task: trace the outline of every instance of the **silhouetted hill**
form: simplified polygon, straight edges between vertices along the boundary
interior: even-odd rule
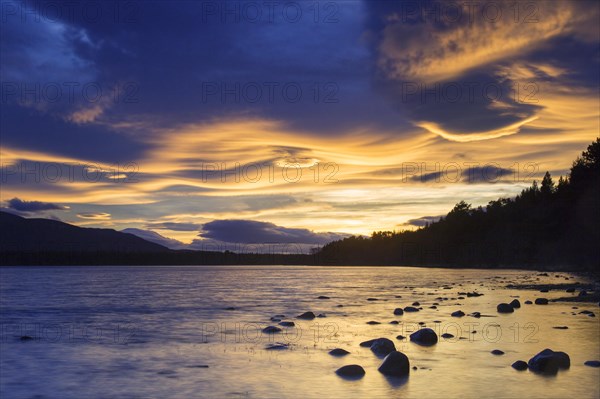
[[[131,234],[119,232],[111,229],[83,228],[58,221],[47,219],[25,218],[5,212],[0,212],[0,247],[3,252],[103,252],[128,253],[142,253],[165,252],[169,250],[163,246],[150,242]]]
[[[443,218],[416,231],[388,232],[374,232],[371,237],[352,237],[327,244],[319,254],[319,258],[324,264],[353,265],[413,265],[459,267],[493,267],[546,268],[580,270],[593,270],[600,266],[600,139],[596,139],[573,164],[568,176],[555,183],[547,172],[539,186],[537,182],[513,199],[503,198],[491,202],[485,207],[472,208],[471,204],[461,201]]]

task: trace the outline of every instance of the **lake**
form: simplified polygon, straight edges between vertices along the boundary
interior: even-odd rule
[[[600,318],[578,313],[586,309],[598,314],[598,303],[552,302],[547,305],[525,305],[523,301],[577,295],[577,292],[506,289],[510,283],[566,283],[585,280],[563,272],[541,277],[538,272],[515,270],[434,269],[403,267],[300,267],[294,266],[108,267],[6,267],[0,269],[1,344],[0,349],[0,396],[4,398],[247,398],[450,398],[525,398],[597,398],[600,394],[600,369],[584,366],[584,361],[600,359]],[[386,377],[376,370],[383,360],[358,343],[377,337],[389,337],[417,369],[402,379]],[[529,359],[545,348],[569,353],[572,366],[552,377],[511,369],[513,361]],[[452,333],[455,337],[426,348],[395,337],[408,335],[420,327],[419,321],[441,333]],[[334,372],[346,364],[359,364],[367,371],[360,380],[344,380]],[[261,328],[279,323],[270,320],[273,316],[296,324],[276,334],[263,334]],[[512,314],[498,314],[496,304],[518,298],[523,305]],[[417,300],[422,311],[395,316],[393,309],[412,305]],[[306,310],[325,316],[306,321],[295,318]],[[351,353],[343,358],[330,356],[329,349],[343,348]],[[265,349],[276,342],[287,345],[281,350]],[[459,309],[468,315],[459,319],[449,315]],[[464,292],[478,292],[484,296],[466,297]],[[503,350],[505,355],[491,355],[493,349]],[[473,312],[481,312],[481,318],[467,316]]]

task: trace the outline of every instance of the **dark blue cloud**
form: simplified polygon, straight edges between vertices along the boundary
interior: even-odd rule
[[[29,212],[33,213],[38,212],[52,210],[64,210],[68,209],[67,207],[60,205],[52,203],[37,201],[25,201],[15,197],[7,201],[7,207],[13,210],[23,212]]]
[[[473,184],[478,183],[497,183],[501,177],[510,175],[515,172],[511,169],[497,167],[492,165],[471,167],[466,168],[463,170],[457,164],[457,167],[449,167],[443,171],[439,171],[415,175],[411,177],[411,180],[417,182],[455,182],[460,181]]]
[[[203,225],[199,236],[205,239],[210,239],[222,242],[231,243],[243,243],[247,244],[258,243],[278,243],[282,244],[287,243],[310,244],[323,244],[349,236],[348,234],[326,232],[328,233],[316,233],[307,229],[297,228],[288,228],[276,225],[272,223],[248,220],[216,220]]]

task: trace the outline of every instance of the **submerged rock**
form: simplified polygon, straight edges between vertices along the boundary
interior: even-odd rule
[[[20,341],[24,342],[34,340],[34,338],[30,336],[24,335],[19,338]]]
[[[281,343],[277,342],[277,343],[268,344],[265,348],[267,350],[285,350],[289,348],[289,344],[285,343]]]
[[[396,308],[393,313],[395,315],[402,315],[404,314],[404,310],[401,308]]]
[[[424,346],[430,346],[436,344],[438,340],[437,334],[430,328],[424,328],[417,331],[410,335],[410,340],[415,343]]]
[[[349,354],[351,353],[341,348],[337,348],[330,351],[329,352],[330,355],[335,356],[344,356]]]
[[[527,300],[523,303],[530,305],[531,304],[533,304],[533,302],[529,300]]]
[[[410,371],[410,367],[409,360],[407,356],[401,352],[397,351],[392,351],[385,357],[382,364],[378,369],[378,371],[385,375],[389,376],[400,377],[408,375]]]
[[[465,316],[465,313],[460,310],[454,312],[450,315],[453,317],[461,317]]]
[[[445,333],[441,335],[441,337],[447,339],[453,338],[456,337],[452,334],[448,333]]]
[[[504,355],[505,352],[496,349],[491,351],[491,354],[496,355]]]
[[[336,374],[343,377],[348,377],[359,378],[365,375],[365,371],[360,365],[356,365],[354,364],[352,365],[347,365],[342,367],[337,370],[336,369]]]
[[[314,313],[310,311],[309,311],[297,316],[297,318],[307,320],[311,320],[315,318],[316,317]]]
[[[266,326],[262,331],[263,333],[270,334],[278,333],[282,331],[282,329],[278,327],[274,326]]]
[[[317,299],[330,299],[330,297],[328,296],[320,295],[322,296],[318,296]]]
[[[365,324],[374,325],[378,325],[382,323],[375,321],[374,321],[369,321]]]
[[[600,361],[596,360],[592,360],[594,361],[586,361],[584,364],[584,365],[592,367],[600,367]]]
[[[545,349],[530,359],[528,363],[529,370],[536,372],[547,374],[556,374],[559,369],[568,369],[570,366],[570,359],[567,353],[561,352],[556,352],[550,349]]]
[[[528,365],[525,361],[519,360],[517,361],[516,361],[510,366],[513,368],[517,370],[522,371],[527,370],[528,366]]]
[[[396,335],[396,339],[400,340],[404,340],[406,337],[402,335],[398,335],[397,337]]]
[[[535,304],[538,305],[547,305],[548,303],[548,299],[544,298],[538,298],[535,300]]]
[[[374,340],[370,348],[374,353],[380,356],[384,356],[396,350],[394,343],[390,340],[386,338],[379,338]]]
[[[502,303],[498,305],[497,304],[497,309],[498,313],[513,313],[514,311],[513,307],[510,305],[506,303]]]
[[[285,327],[294,327],[295,325],[295,323],[290,321],[283,321],[279,323],[278,324]]]
[[[389,324],[391,324],[395,325],[399,324],[399,321],[393,320],[394,321],[390,321]]]
[[[521,306],[520,301],[517,299],[513,299],[515,300],[511,301],[509,305],[516,309],[516,308],[520,308]]]

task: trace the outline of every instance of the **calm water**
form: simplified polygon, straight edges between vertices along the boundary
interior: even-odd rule
[[[538,277],[535,272],[356,267],[87,267],[1,268],[0,272],[2,336],[0,351],[0,398],[189,398],[194,397],[217,398],[344,398],[367,397],[440,398],[456,397],[467,398],[497,397],[516,398],[598,398],[600,369],[583,366],[584,361],[600,359],[599,318],[573,313],[588,309],[598,314],[598,304],[552,303],[548,306],[526,305],[511,315],[498,315],[495,306],[519,296],[521,301],[542,296],[549,298],[570,295],[563,292],[512,291],[503,287],[514,282],[565,283],[579,280],[569,275]],[[405,380],[388,379],[376,371],[381,362],[368,348],[359,347],[359,342],[376,337],[389,337],[417,369]],[[519,358],[525,361],[546,347],[566,352],[571,356],[572,367],[551,378],[514,370],[509,366]],[[418,329],[418,322],[458,337],[427,348],[394,338]],[[363,365],[367,375],[359,381],[343,380],[334,373],[337,368],[350,363]],[[280,313],[297,324],[280,334],[266,335],[259,330],[268,325],[278,325],[269,318]],[[418,300],[424,310],[394,317],[392,309],[410,305]],[[295,316],[307,310],[327,316],[309,321],[296,320]],[[477,311],[493,317],[450,317],[450,313],[460,309],[467,313]],[[352,352],[344,358],[331,357],[327,352],[337,346]],[[266,345],[275,342],[289,343],[288,350],[265,350]],[[478,291],[485,296],[457,299],[462,291]],[[490,355],[492,349],[504,350],[504,356]],[[33,336],[34,341],[20,342],[21,335]],[[381,325],[366,325],[371,320],[380,321]],[[551,328],[556,326],[569,326],[565,331]],[[438,301],[438,309],[427,308]],[[320,294],[332,299],[318,300]],[[388,324],[395,319],[401,324]]]

